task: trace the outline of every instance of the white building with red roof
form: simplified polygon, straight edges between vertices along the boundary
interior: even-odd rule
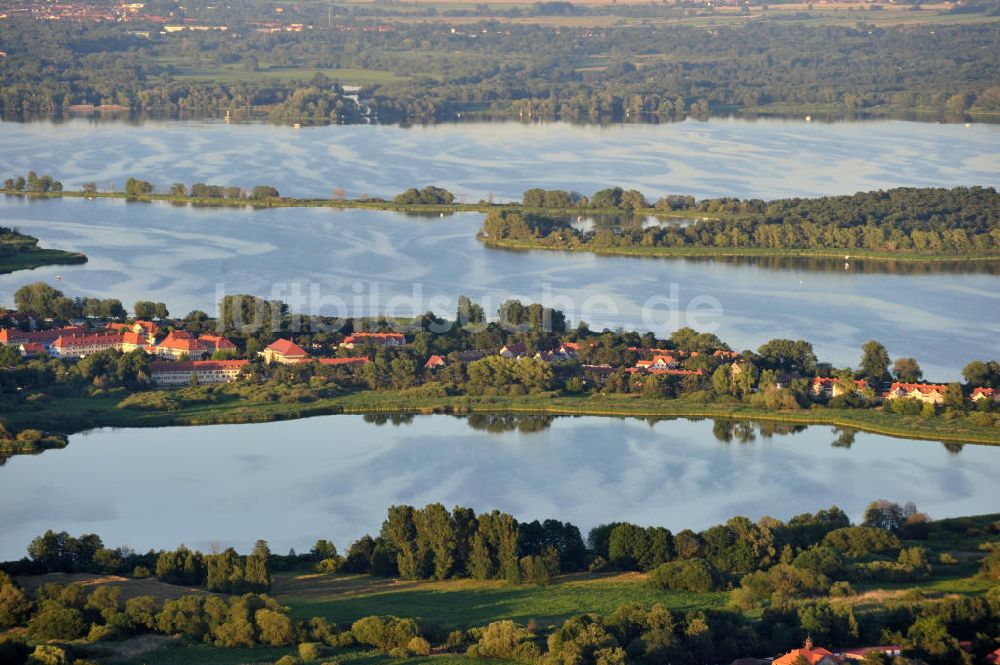
[[[208,347],[197,339],[189,332],[178,330],[173,330],[164,339],[150,350],[159,357],[168,358],[176,360],[187,359],[199,359],[208,352]]]
[[[71,334],[61,335],[50,345],[50,352],[55,356],[61,358],[82,358],[95,353],[110,350],[117,350],[121,348],[122,336],[114,333],[96,333],[92,334]]]
[[[447,360],[443,356],[435,354],[436,355],[431,355],[424,365],[424,369],[428,370],[432,370],[447,366]]]
[[[309,354],[303,349],[290,340],[286,339],[278,339],[258,354],[268,363],[276,362],[283,364],[292,364],[302,362],[309,358]]]
[[[975,387],[970,396],[971,400],[977,403],[984,400],[1000,401],[1000,392],[988,387]]]
[[[228,360],[218,361],[208,360],[206,361],[152,362],[149,366],[151,381],[157,385],[185,385],[189,383],[193,375],[199,384],[213,384],[230,382],[236,380],[248,361],[244,360]]]
[[[237,348],[235,344],[226,337],[206,334],[201,334],[198,338],[199,342],[206,346],[210,354],[219,351],[229,351],[236,352]]]
[[[890,389],[883,394],[883,398],[887,400],[903,398],[909,398],[916,399],[922,402],[929,403],[938,404],[943,402],[947,386],[943,384],[929,384],[915,383],[895,382],[891,384]]]
[[[356,332],[346,337],[339,345],[343,348],[353,349],[356,345],[369,343],[374,345],[388,347],[401,347],[406,345],[405,335],[398,333],[368,332]]]

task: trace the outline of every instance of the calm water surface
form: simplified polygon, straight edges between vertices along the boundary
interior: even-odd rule
[[[587,194],[612,184],[636,188],[654,198],[668,193],[766,198],[839,194],[896,186],[996,185],[1000,180],[1000,125],[939,124],[891,121],[820,123],[780,120],[724,119],[663,124],[595,126],[566,124],[470,123],[404,128],[396,126],[330,126],[296,129],[264,124],[227,124],[217,121],[147,121],[137,124],[78,118],[67,122],[0,123],[0,172],[6,177],[28,171],[49,172],[69,186],[94,181],[104,188],[134,175],[164,187],[175,182],[249,186],[266,181],[288,196],[329,196],[333,188],[343,188],[349,196],[394,194],[408,187],[434,183],[475,201],[493,194],[498,199],[520,198],[522,191],[535,186],[575,190]]]
[[[911,500],[936,518],[1000,511],[995,492],[997,449],[972,445],[952,453],[939,443],[907,441],[859,433],[850,449],[831,445],[838,435],[826,427],[812,427],[789,434],[765,435],[748,425],[730,429],[710,421],[646,421],[597,418],[557,418],[540,431],[491,433],[471,428],[468,420],[441,416],[415,417],[410,424],[377,426],[359,416],[334,416],[279,423],[188,428],[101,430],[73,436],[67,449],[11,458],[0,470],[0,559],[20,557],[31,538],[47,529],[100,533],[108,545],[128,544],[139,549],[187,545],[205,550],[213,543],[247,550],[256,538],[267,538],[276,551],[307,548],[319,537],[332,538],[342,549],[361,534],[377,532],[388,506],[395,503],[469,505],[479,510],[503,509],[525,520],[553,517],[572,521],[584,530],[605,521],[622,520],[681,528],[703,528],[739,513],[756,519],[765,514],[783,518],[837,504],[856,520],[871,499]]]
[[[857,366],[861,345],[872,337],[884,342],[893,356],[917,356],[928,376],[941,380],[956,378],[969,359],[1000,357],[1000,278],[991,274],[928,274],[862,273],[858,268],[817,271],[805,266],[782,269],[724,262],[625,258],[551,252],[511,252],[486,249],[473,238],[482,221],[477,213],[440,218],[416,218],[388,212],[317,209],[195,209],[185,206],[71,199],[34,201],[0,196],[0,224],[16,226],[54,246],[86,252],[91,262],[82,266],[60,266],[0,276],[0,302],[11,302],[14,291],[25,283],[44,279],[70,294],[120,298],[129,307],[139,298],[166,302],[175,315],[198,308],[213,314],[222,293],[253,293],[293,302],[293,287],[302,291],[301,309],[326,314],[419,314],[429,309],[451,316],[459,293],[469,294],[493,313],[504,299],[513,295],[532,302],[545,301],[565,310],[573,322],[583,319],[594,328],[617,327],[651,329],[664,336],[683,325],[712,330],[737,349],[755,348],[775,336],[812,340],[821,358],[842,366]],[[643,308],[648,302],[655,307],[644,317]]]

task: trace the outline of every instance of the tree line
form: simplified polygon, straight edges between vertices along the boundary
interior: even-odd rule
[[[598,249],[639,247],[682,248],[732,248],[816,250],[832,249],[931,254],[983,254],[1000,252],[1000,197],[994,188],[960,187],[951,189],[935,188],[906,188],[809,199],[756,200],[716,199],[697,202],[686,197],[663,197],[656,204],[657,209],[700,211],[723,216],[717,219],[702,219],[683,224],[666,222],[650,226],[596,224],[591,230],[578,229],[569,218],[526,213],[513,210],[491,210],[486,216],[479,236],[489,243],[524,242],[547,247],[588,248]],[[599,191],[589,202],[591,207],[619,209],[626,215],[648,205],[640,193],[615,189]],[[529,190],[524,200],[547,202]],[[559,202],[566,200],[554,193],[550,198]],[[582,206],[588,203],[585,199],[577,199]]]
[[[617,570],[647,570],[646,583],[655,589],[705,593],[730,588],[730,607],[711,610],[672,611],[660,605],[624,604],[610,614],[579,614],[550,626],[500,621],[480,627],[459,627],[430,618],[421,621],[393,616],[369,616],[341,626],[321,618],[299,619],[271,598],[231,586],[218,588],[219,594],[186,595],[171,599],[137,596],[123,602],[120,586],[45,583],[29,595],[5,572],[0,572],[0,628],[23,627],[0,638],[0,654],[5,662],[22,663],[51,649],[67,650],[67,657],[89,644],[149,633],[177,635],[218,647],[297,646],[301,661],[355,645],[377,649],[397,658],[428,655],[433,648],[474,658],[503,658],[528,665],[564,663],[587,665],[727,662],[749,654],[781,652],[800,645],[807,634],[823,645],[900,644],[906,653],[895,665],[919,662],[935,665],[967,663],[995,648],[1000,607],[1000,550],[993,542],[1000,526],[978,517],[933,522],[911,505],[882,500],[871,503],[861,524],[855,526],[837,506],[782,521],[764,517],[755,523],[738,516],[698,533],[620,523],[601,525],[591,531],[585,548],[574,526],[555,520],[524,523],[496,510],[478,515],[468,508],[392,506],[379,536],[394,552],[397,570],[435,578],[460,576],[455,565],[464,556],[475,559],[476,534],[499,545],[498,573],[505,562],[513,569],[516,554],[545,549],[581,554],[591,567],[606,555]],[[907,575],[878,579],[913,580],[927,576],[932,562],[921,542],[985,542],[978,573],[988,593],[928,598],[917,596],[882,599],[877,609],[861,612],[853,603],[836,601],[856,593],[844,576],[843,565],[907,569]],[[54,570],[110,572],[108,553],[162,560],[165,577],[199,568],[188,549],[139,555],[126,548],[106,550],[96,535],[72,537],[48,532],[29,545],[30,560],[3,565],[16,574]],[[308,555],[273,555],[259,542],[247,559],[258,555],[296,571],[337,558],[334,544],[320,539]],[[463,523],[473,545],[455,548],[454,527]],[[932,565],[957,565],[945,551]],[[877,653],[864,662],[889,663]],[[527,554],[519,562],[533,570],[534,563]]]
[[[932,111],[960,118],[967,112],[993,112],[1000,108],[1000,92],[992,30],[990,25],[943,25],[885,28],[863,23],[852,28],[759,22],[733,27],[702,28],[653,24],[595,29],[495,23],[487,20],[458,29],[442,21],[394,23],[392,31],[365,30],[372,19],[344,14],[335,29],[261,35],[233,16],[234,33],[198,32],[146,39],[130,33],[131,26],[89,25],[9,17],[0,27],[8,56],[0,62],[0,109],[7,116],[29,112],[54,112],[74,104],[117,104],[131,109],[176,112],[268,109],[274,121],[365,122],[365,112],[332,80],[314,71],[343,68],[392,73],[388,81],[369,84],[362,91],[362,101],[380,121],[450,120],[472,111],[514,115],[525,119],[556,118],[581,121],[658,122],[736,110],[823,108],[849,114],[894,111]],[[185,79],[185,67],[217,68],[225,75],[234,65],[250,73],[245,81]],[[293,71],[292,77],[254,76],[264,59],[274,68]],[[600,59],[601,68],[577,66],[591,59]]]

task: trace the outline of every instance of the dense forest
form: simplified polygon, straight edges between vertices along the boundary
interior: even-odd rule
[[[585,542],[576,526],[554,519],[526,522],[496,510],[479,514],[469,507],[392,505],[377,536],[364,535],[340,554],[333,542],[320,538],[307,554],[275,555],[262,539],[244,556],[231,548],[213,555],[181,548],[139,553],[127,547],[108,548],[97,534],[72,535],[49,531],[30,542],[25,559],[0,565],[0,628],[16,628],[0,638],[0,655],[5,663],[72,662],[71,655],[92,653],[87,645],[111,643],[147,633],[174,635],[220,648],[299,645],[299,657],[277,662],[310,662],[349,648],[374,648],[399,658],[437,653],[463,653],[470,658],[502,658],[526,664],[627,665],[727,663],[750,654],[778,653],[800,645],[806,635],[832,646],[899,644],[906,654],[894,663],[922,662],[932,665],[971,663],[997,646],[1000,612],[1000,548],[996,547],[1000,524],[977,518],[934,521],[911,505],[882,500],[872,502],[857,526],[837,506],[782,521],[765,516],[756,522],[738,516],[699,532],[617,522],[594,527]],[[268,595],[273,575],[286,571],[381,576],[414,579],[499,578],[511,585],[551,585],[560,574],[582,571],[641,571],[646,585],[667,599],[670,593],[728,593],[729,606],[710,610],[672,611],[661,605],[624,604],[608,615],[579,614],[552,625],[519,625],[507,620],[479,627],[457,627],[430,617],[367,616],[341,626],[324,618],[296,616]],[[955,547],[968,551],[974,565],[969,579],[985,586],[984,593],[928,597],[921,593],[863,601],[853,585],[877,582],[920,584],[937,570],[956,566]],[[28,593],[18,584],[48,573],[112,575],[187,587],[185,594],[129,595],[119,585],[42,583]],[[864,663],[889,663],[881,654],[872,654]],[[42,660],[61,652],[65,660]]]
[[[665,211],[702,211],[723,217],[682,223],[597,225],[589,231],[576,227],[570,218],[543,214],[546,207],[558,208],[575,199],[575,205],[620,209],[626,215],[650,205],[640,193],[616,188],[598,191],[589,201],[566,192],[525,191],[524,201],[544,210],[540,215],[500,209],[488,213],[479,236],[486,242],[502,246],[510,240],[540,247],[601,249],[638,247],[663,248],[743,248],[813,250],[865,250],[887,253],[955,254],[990,254],[1000,252],[1000,197],[993,187],[951,188],[906,188],[809,199],[756,200],[718,199],[695,201],[692,197],[668,196],[657,201],[654,208]]]
[[[394,23],[386,30],[372,30],[368,17],[338,16],[336,25],[295,33],[256,33],[247,18],[218,17],[234,28],[227,32],[187,32],[158,36],[158,26],[73,23],[12,17],[0,22],[0,46],[8,55],[0,60],[0,110],[6,116],[31,112],[54,112],[73,105],[114,105],[138,111],[178,112],[263,109],[276,121],[361,122],[370,114],[382,121],[444,120],[473,112],[514,114],[523,118],[558,118],[587,121],[661,121],[740,109],[809,109],[841,113],[898,111],[948,113],[957,118],[968,112],[1000,112],[998,31],[990,25],[945,25],[901,27],[788,25],[763,21],[735,27],[701,28],[650,24],[600,29],[503,24],[488,21],[456,28],[445,21]],[[365,84],[359,105],[337,84],[336,70],[365,70],[385,79]],[[263,70],[282,72],[281,76],[260,76]],[[187,71],[210,72],[191,78]]]

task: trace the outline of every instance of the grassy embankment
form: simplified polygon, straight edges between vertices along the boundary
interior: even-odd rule
[[[38,238],[14,232],[0,237],[0,274],[10,273],[20,270],[32,269],[48,265],[81,264],[87,262],[87,257],[81,253],[52,249],[41,248],[37,246]]]
[[[149,427],[270,422],[333,414],[462,414],[479,413],[533,415],[580,415],[645,418],[712,418],[840,427],[900,438],[993,445],[1000,445],[1000,428],[978,425],[970,418],[946,419],[942,417],[903,416],[872,409],[833,409],[823,408],[788,411],[772,411],[737,403],[704,403],[685,400],[649,400],[634,396],[418,397],[400,391],[366,391],[301,403],[256,402],[222,394],[218,402],[184,405],[173,411],[150,411],[118,407],[121,398],[66,398],[20,405],[1,415],[14,430],[43,426],[49,433],[68,434],[98,427]]]

